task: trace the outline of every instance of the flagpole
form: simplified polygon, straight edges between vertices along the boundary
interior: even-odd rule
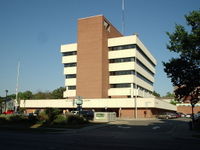
[[[18,102],[18,95],[19,83],[19,79],[20,65],[20,61],[18,62],[17,73],[17,77],[16,90],[16,96],[15,105],[18,106],[19,105]],[[15,107],[15,111],[16,113],[16,109]]]

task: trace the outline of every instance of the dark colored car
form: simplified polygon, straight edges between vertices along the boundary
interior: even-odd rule
[[[89,120],[93,120],[94,116],[94,112],[91,110],[82,110],[81,112],[80,110],[80,115],[88,119]]]

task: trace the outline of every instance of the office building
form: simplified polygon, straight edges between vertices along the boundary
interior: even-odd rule
[[[67,44],[61,46],[62,62],[64,65],[65,82],[66,90],[64,93],[64,98],[73,98],[77,96],[80,96],[84,98],[130,98],[135,96],[140,97],[152,97],[154,78],[155,72],[156,60],[140,40],[138,35],[124,36],[103,16],[102,15],[79,19],[78,22],[78,32],[77,43]]]

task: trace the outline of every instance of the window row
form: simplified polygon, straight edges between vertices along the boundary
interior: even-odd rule
[[[64,67],[74,67],[78,64],[76,63],[66,63],[65,62]]]
[[[71,51],[69,52],[63,52],[62,55],[65,56],[76,55],[77,53],[77,51]]]
[[[133,83],[122,83],[120,84],[110,84],[110,88],[131,88],[131,84]],[[151,93],[153,92],[141,86],[137,85],[137,90],[138,89],[139,89],[146,92]],[[133,84],[133,88],[136,88],[136,85],[134,84]]]
[[[148,79],[139,73],[137,73],[137,77],[141,79],[147,83],[151,85],[153,85],[153,82]]]
[[[129,57],[125,58],[121,58],[113,59],[109,59],[109,63],[115,63],[128,62],[134,62],[135,61],[135,57]]]
[[[147,93],[153,94],[151,93],[153,92],[149,90],[138,85],[137,84],[137,88],[141,90],[146,92]]]
[[[68,90],[76,90],[76,86],[68,86]]]
[[[131,87],[131,83],[123,83],[119,84],[110,84],[110,88],[124,88]]]
[[[149,62],[154,68],[156,66],[147,55],[143,52],[141,48],[137,45],[136,48],[137,46],[137,51]]]
[[[112,76],[119,75],[130,75],[135,74],[135,71],[133,70],[124,70],[122,71],[110,71],[110,75]]]
[[[132,44],[128,45],[123,45],[117,46],[109,47],[109,51],[113,51],[120,50],[129,49],[136,48],[139,53],[154,67],[155,67],[155,65],[152,61],[142,50],[137,44]]]
[[[66,79],[72,78],[76,78],[76,74],[68,74],[66,75],[65,76]]]
[[[154,73],[147,67],[138,59],[136,60],[138,61],[136,61],[139,66],[140,66],[150,74],[153,76],[154,76]]]
[[[109,48],[110,51],[114,51],[118,50],[129,49],[136,48],[136,44],[131,44],[127,45],[123,45],[110,47]]]

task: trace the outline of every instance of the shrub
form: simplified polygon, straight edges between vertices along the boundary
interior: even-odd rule
[[[55,108],[49,108],[44,111],[48,117],[47,123],[49,124],[55,120],[58,115],[62,113],[62,110]]]
[[[67,124],[72,125],[83,124],[87,123],[87,120],[82,117],[75,115],[70,115],[68,116],[67,117]]]
[[[26,116],[19,115],[16,115],[15,114],[7,116],[9,117],[9,120],[7,121],[14,123],[28,122],[28,119],[24,117]]]
[[[10,115],[1,115],[0,118],[0,124],[15,123],[28,123],[29,121],[28,117],[27,117],[23,115],[16,114],[12,114]]]
[[[38,121],[42,123],[44,123],[48,122],[49,118],[49,116],[45,113],[47,112],[43,111],[39,113],[38,117]]]
[[[52,123],[56,125],[65,125],[67,122],[66,117],[63,115],[59,115],[55,118],[57,119],[54,119]]]

